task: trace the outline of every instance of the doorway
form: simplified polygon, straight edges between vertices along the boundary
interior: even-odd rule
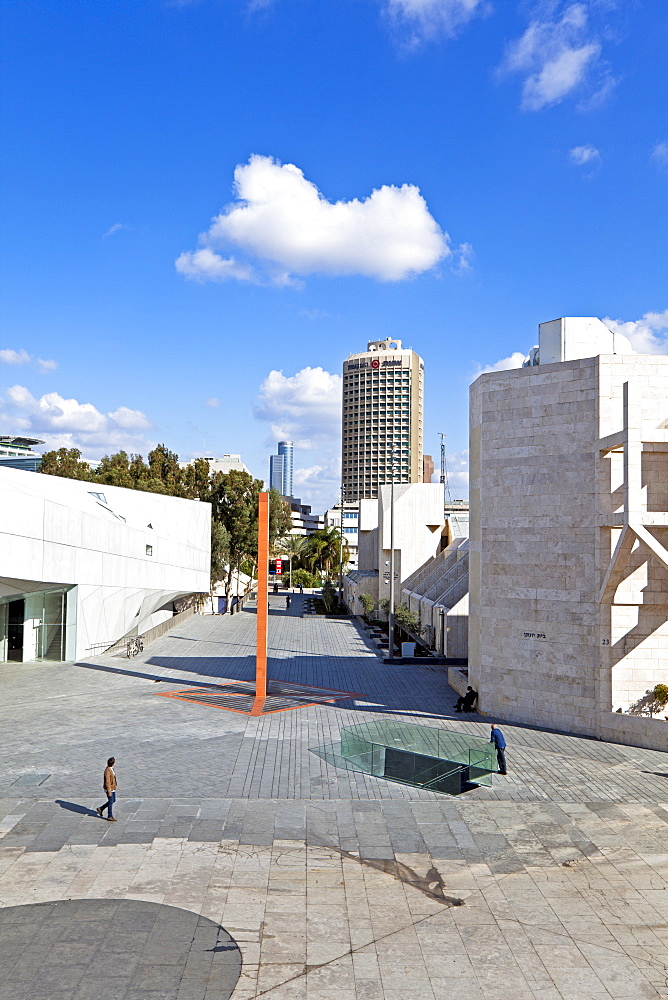
[[[7,616],[7,661],[23,662],[23,645],[25,610],[25,599],[18,599],[8,603]]]

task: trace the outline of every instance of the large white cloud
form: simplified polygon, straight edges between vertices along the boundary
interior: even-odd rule
[[[200,236],[201,249],[180,254],[175,263],[179,273],[198,280],[269,280],[281,284],[293,283],[294,278],[311,274],[342,275],[361,275],[383,281],[399,281],[427,271],[451,254],[449,239],[431,215],[417,186],[406,184],[400,187],[384,185],[362,200],[329,202],[296,165],[279,163],[271,157],[254,155],[247,164],[238,165],[235,171],[235,200],[216,217],[208,231]],[[228,254],[232,248],[243,257]]]
[[[561,4],[551,5],[552,17],[533,19],[522,36],[508,46],[501,68],[501,73],[519,73],[523,75],[522,106],[525,110],[536,111],[559,103],[583,85],[596,65],[599,71],[598,92],[590,101],[603,98],[615,83],[600,60],[602,45],[590,29],[587,4],[577,1],[566,6]]]
[[[385,9],[394,26],[407,33],[402,40],[405,47],[414,48],[422,42],[438,36],[454,37],[461,28],[474,18],[488,12],[491,6],[488,0],[385,0]]]
[[[604,324],[614,331],[622,334],[627,337],[636,352],[646,354],[668,354],[668,309],[661,312],[646,312],[641,319],[634,321],[628,321],[614,320],[608,317],[603,319]]]
[[[255,418],[270,422],[272,439],[276,441],[286,439],[293,440],[296,448],[310,450],[322,446],[326,448],[339,443],[341,427],[342,383],[341,376],[330,373],[320,367],[307,367],[290,376],[284,375],[282,371],[272,370],[261,384],[258,401],[254,411]]]
[[[73,398],[66,399],[56,392],[51,392],[36,398],[25,386],[15,385],[5,390],[4,398],[0,398],[0,429],[2,433],[19,433],[44,439],[48,448],[79,448],[86,458],[99,458],[102,454],[119,450],[144,451],[152,445],[145,440],[143,432],[152,426],[148,417],[141,411],[122,406],[111,412],[104,414],[91,403],[81,403]]]

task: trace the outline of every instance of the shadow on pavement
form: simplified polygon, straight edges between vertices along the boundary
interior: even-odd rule
[[[68,811],[83,815],[92,816],[98,818],[98,813],[94,810],[79,804],[57,799],[56,802],[60,807]]]

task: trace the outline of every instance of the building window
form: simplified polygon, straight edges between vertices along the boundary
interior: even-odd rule
[[[149,544],[146,544],[146,555],[148,556],[152,556],[153,554],[153,546]]]

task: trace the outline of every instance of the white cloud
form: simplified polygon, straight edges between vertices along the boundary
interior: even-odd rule
[[[57,369],[58,363],[54,360],[46,360],[39,358],[35,358],[23,349],[18,351],[11,349],[0,349],[0,364],[16,365],[19,366],[35,363],[41,373],[45,373]]]
[[[573,147],[569,152],[570,161],[578,166],[600,162],[601,158],[600,152],[594,145],[589,144],[580,146]]]
[[[450,493],[452,499],[467,499],[469,491],[469,450],[466,449],[461,451],[450,454],[446,454],[447,476]]]
[[[472,263],[475,255],[471,243],[463,243],[456,248],[453,265],[451,269],[453,273],[460,275],[466,274],[472,270]]]
[[[340,480],[340,446],[342,391],[342,378],[319,367],[307,367],[288,377],[280,371],[272,370],[262,384],[254,414],[257,419],[271,423],[270,443],[285,439],[293,441],[298,451],[317,451],[318,461],[306,467],[300,466],[299,455],[295,455],[294,489],[305,501],[321,509],[335,502]]]
[[[220,400],[217,398],[211,398],[206,400],[205,405],[211,408],[217,408],[220,404]]]
[[[668,167],[668,142],[657,142],[651,152],[651,158],[654,163],[661,168]]]
[[[256,281],[256,274],[251,266],[240,263],[233,257],[225,259],[208,248],[203,248],[193,252],[184,252],[176,259],[175,264],[177,271],[187,277],[201,282],[210,281],[220,282],[233,279],[245,281]]]
[[[54,360],[47,360],[39,358],[35,359],[37,365],[40,372],[45,373],[53,371],[58,368],[58,363]]]
[[[104,233],[102,238],[105,239],[111,236],[120,231],[129,229],[130,227],[126,224],[118,222],[114,224]]]
[[[524,110],[536,111],[557,104],[585,83],[596,67],[600,71],[599,88],[593,100],[600,104],[606,94],[610,92],[615,82],[600,59],[601,51],[600,41],[590,33],[587,4],[578,1],[567,6],[557,5],[551,19],[534,19],[521,37],[508,46],[501,68],[503,74],[519,73],[523,75],[522,106]]]
[[[668,309],[660,313],[654,312],[646,312],[642,318],[636,321],[623,321],[607,318],[603,319],[603,323],[615,332],[620,333],[627,337],[636,352],[644,354],[668,354]]]
[[[295,277],[312,274],[361,275],[383,281],[398,281],[423,273],[451,254],[448,237],[433,219],[417,186],[406,184],[400,187],[384,185],[362,200],[329,202],[295,164],[281,164],[269,156],[252,155],[248,163],[236,166],[234,187],[236,200],[215,217],[209,230],[200,236],[201,249],[181,254],[176,262],[177,271],[195,280],[270,280],[278,285],[295,284]],[[238,248],[246,260],[223,256],[232,247]]]
[[[294,441],[296,449],[309,449],[339,442],[342,398],[342,376],[330,373],[319,367],[307,367],[290,376],[285,376],[282,371],[272,370],[261,385],[258,402],[253,413],[257,419],[270,422],[273,441],[289,439]]]
[[[403,33],[402,47],[413,49],[425,41],[441,36],[452,38],[474,18],[488,13],[492,6],[487,0],[384,0],[385,10],[392,24]]]
[[[482,374],[512,369],[521,368],[527,354],[520,352],[514,352],[509,356],[504,358],[492,364],[477,367],[472,377],[472,382]]]
[[[32,361],[32,357],[24,350],[17,351],[12,349],[0,349],[0,363],[11,365],[23,365],[28,364]]]
[[[92,403],[81,403],[72,398],[66,399],[55,392],[47,393],[36,399],[25,386],[15,385],[6,390],[4,399],[0,398],[0,426],[3,432],[12,433],[22,432],[45,440],[47,448],[74,447],[79,448],[85,456],[91,458],[100,457],[103,453],[121,450],[140,451],[150,446],[141,433],[152,425],[144,412],[123,406],[107,414],[101,413]]]

